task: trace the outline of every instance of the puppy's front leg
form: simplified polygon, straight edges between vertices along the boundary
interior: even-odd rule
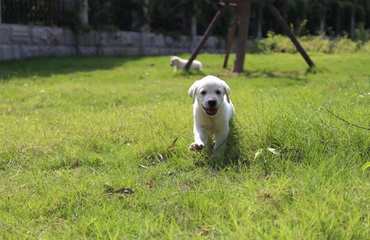
[[[202,150],[207,143],[208,141],[208,134],[206,130],[200,126],[196,126],[198,125],[194,123],[194,129],[193,127],[194,137],[194,143],[191,144],[189,148],[194,151],[198,151]]]

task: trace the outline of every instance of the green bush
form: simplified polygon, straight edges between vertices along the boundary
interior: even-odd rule
[[[301,40],[303,46],[307,51],[314,52],[318,52],[329,53],[331,48],[331,41],[327,38],[323,36],[304,36],[306,37],[302,37]]]
[[[370,41],[367,42],[363,44],[362,43],[361,50],[362,51],[370,53]]]
[[[357,51],[358,49],[359,51],[359,44],[353,41],[347,37],[336,38],[332,43],[332,46],[330,52],[331,53],[352,53]]]
[[[307,52],[329,53],[351,53],[359,51],[365,51],[370,52],[370,41],[354,41],[346,36],[338,38],[332,39],[321,35],[319,36],[304,36],[299,38],[299,40]],[[288,37],[270,32],[266,38],[261,40],[257,43],[257,48],[260,52],[269,53],[273,52],[292,53],[298,52]]]
[[[269,31],[267,38],[263,39],[257,44],[259,49],[264,52],[268,53],[271,52],[285,52],[292,53],[296,52],[296,50],[288,38],[284,36],[270,32]]]
[[[365,42],[369,41],[370,39],[370,31],[365,28],[365,24],[364,23],[360,23],[358,27],[357,29],[356,27],[354,39],[358,41]]]

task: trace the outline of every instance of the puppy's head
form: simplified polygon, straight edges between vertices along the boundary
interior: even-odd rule
[[[222,80],[214,76],[207,76],[202,79],[197,81],[190,87],[188,92],[190,96],[200,104],[202,108],[208,115],[212,116],[216,115],[220,107],[226,101],[230,102],[229,93],[230,95],[230,89],[228,85]]]
[[[179,59],[177,56],[172,56],[170,59],[170,65],[171,67],[176,66],[178,65]]]

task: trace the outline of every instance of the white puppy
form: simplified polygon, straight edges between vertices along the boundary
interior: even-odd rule
[[[175,70],[181,69],[179,70],[184,70],[186,64],[188,60],[184,59],[181,58],[176,56],[172,56],[170,60],[170,65],[172,68],[173,66]],[[199,71],[201,70],[203,66],[201,62],[196,60],[194,60],[191,65],[190,68],[190,70],[195,70]]]
[[[193,97],[193,108],[194,126],[193,130],[194,134],[194,142],[189,147],[191,150],[198,151],[204,148],[208,143],[211,136],[214,136],[215,140],[214,150],[217,150],[226,140],[228,136],[230,128],[229,123],[234,114],[234,108],[230,100],[229,93],[230,95],[230,88],[224,81],[214,76],[207,76],[193,83],[188,92],[191,97]]]

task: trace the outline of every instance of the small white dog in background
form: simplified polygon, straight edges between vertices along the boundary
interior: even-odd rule
[[[229,124],[234,114],[234,108],[229,96],[230,92],[229,86],[222,80],[214,76],[209,75],[193,83],[188,92],[193,99],[193,108],[194,126],[193,130],[194,134],[194,143],[191,144],[189,148],[194,151],[200,151],[207,145],[211,136],[214,136],[215,140],[214,150],[217,150],[220,146],[224,144],[229,134],[230,128]]]
[[[174,70],[184,70],[185,68],[185,66],[188,61],[187,59],[183,59],[179,57],[175,56],[172,56],[170,59],[170,66],[174,68]],[[194,70],[201,71],[203,67],[202,63],[200,61],[196,60],[194,60],[191,65],[190,68],[190,70]]]

